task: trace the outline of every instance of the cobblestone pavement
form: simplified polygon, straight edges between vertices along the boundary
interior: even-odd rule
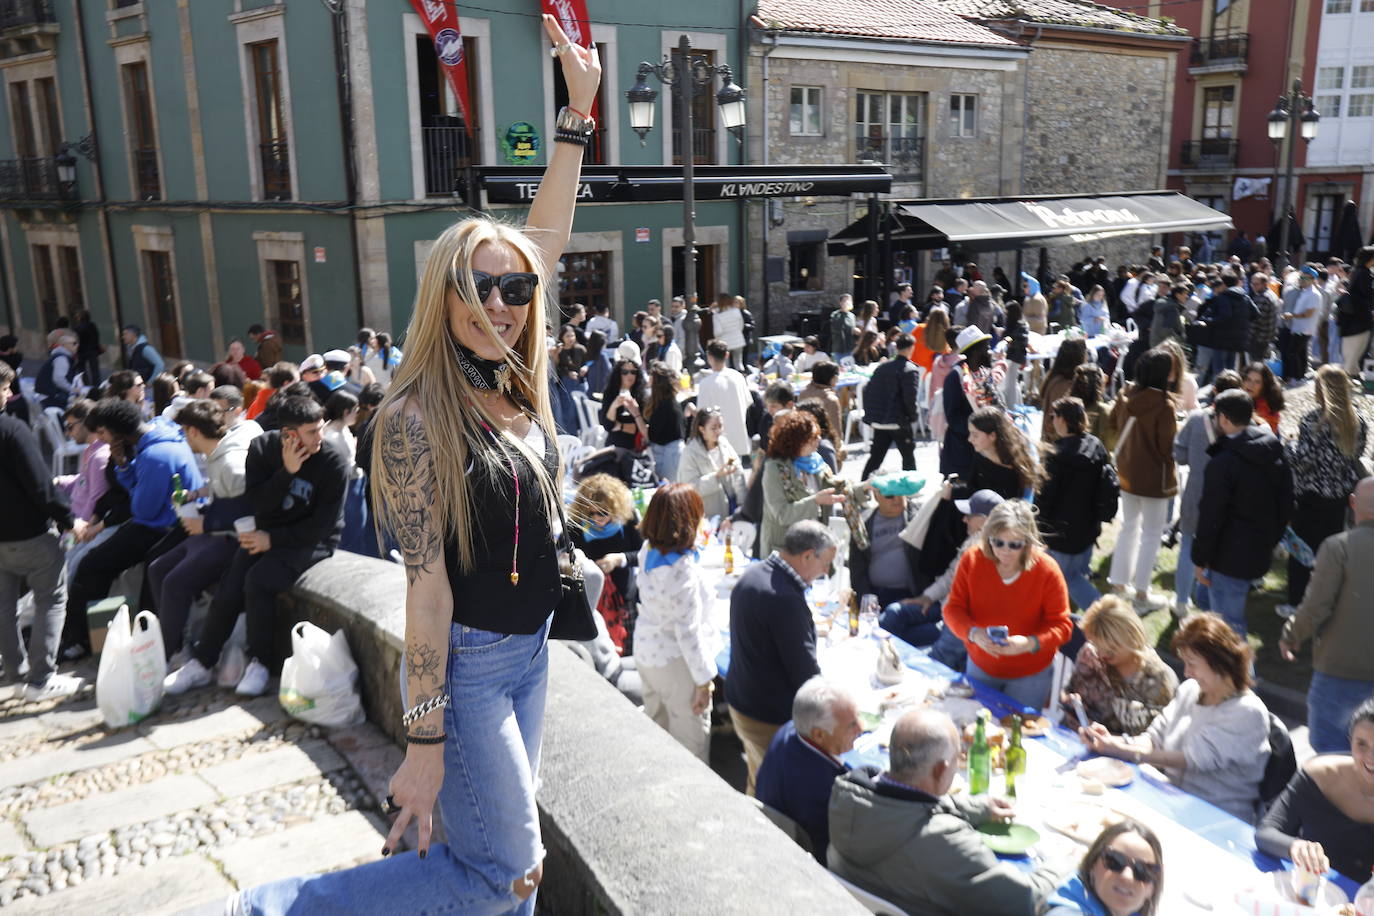
[[[6,914],[164,914],[195,908],[208,913],[235,890],[294,874],[333,870],[378,857],[388,828],[379,811],[386,784],[401,759],[401,751],[370,723],[350,729],[325,729],[288,718],[273,695],[244,702],[228,690],[210,688],[167,699],[159,711],[136,726],[111,732],[101,722],[92,686],[64,701],[33,704],[14,699],[0,700],[0,909]],[[90,661],[76,671],[95,683],[95,665]]]

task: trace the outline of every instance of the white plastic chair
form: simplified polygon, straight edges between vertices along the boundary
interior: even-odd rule
[[[1065,713],[1060,700],[1062,693],[1066,690],[1075,667],[1074,662],[1062,653],[1057,651],[1054,655],[1052,663],[1052,685],[1049,704],[1045,711],[1046,717],[1057,723],[1063,720]],[[1076,728],[1076,722],[1072,724]]]
[[[797,821],[784,813],[760,801],[756,798],[750,797],[750,799],[769,820],[790,838],[794,842],[808,852],[812,852],[810,838]]]
[[[594,401],[581,392],[574,392],[572,398],[578,412],[581,427],[580,438],[583,443],[594,448],[600,448],[605,438],[605,431],[601,424],[598,414],[598,403]]]
[[[853,401],[853,405],[848,416],[844,437],[846,445],[850,442],[856,425],[862,442],[871,445],[872,430],[870,426],[864,422],[863,396],[868,380],[863,380],[856,386]]]
[[[831,876],[867,909],[876,916],[909,916],[906,912],[896,905],[877,895],[867,891],[837,875],[832,871]]]
[[[754,523],[743,520],[731,521],[730,532],[733,547],[739,551],[741,555],[747,557],[751,555],[752,548],[757,538],[757,527]]]
[[[80,456],[85,447],[68,439],[63,428],[63,412],[61,408],[50,407],[44,409],[36,417],[39,436],[44,441],[51,455],[51,470],[54,477],[75,472],[79,467]]]

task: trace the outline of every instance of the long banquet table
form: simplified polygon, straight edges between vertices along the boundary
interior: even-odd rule
[[[1293,868],[1290,862],[1265,855],[1255,847],[1253,826],[1174,786],[1154,767],[1129,765],[1132,781],[1122,788],[1107,788],[1103,795],[1089,796],[1074,771],[1058,772],[1067,761],[1084,753],[1076,733],[1057,725],[1043,735],[1025,739],[1029,769],[1019,782],[1018,821],[1034,827],[1042,837],[1029,856],[1007,857],[1028,868],[1045,858],[1064,854],[1071,840],[1045,823],[1062,817],[1064,810],[1097,807],[1144,822],[1158,833],[1165,851],[1165,892],[1161,914],[1233,914],[1263,912],[1281,916],[1287,911],[1255,909],[1236,902],[1236,892],[1256,886],[1262,896],[1274,893],[1269,886]],[[873,676],[882,632],[865,625],[858,637],[848,637],[844,613],[837,615],[829,633],[818,637],[818,658],[824,674],[848,686],[859,696],[861,711],[882,718],[881,699],[889,688],[878,685]],[[733,575],[723,573],[721,546],[713,543],[702,550],[703,568],[716,585],[716,601],[711,611],[725,643],[716,660],[722,677],[729,670],[729,594],[746,564],[738,564]],[[943,688],[964,677],[894,636],[891,640],[906,668],[905,684],[919,694],[927,687]],[[987,706],[995,720],[1016,712],[1029,713],[1005,695],[974,683],[972,700],[938,700],[962,726],[978,705]],[[891,715],[878,729],[866,730],[843,760],[852,766],[886,766],[885,735],[896,715]],[[1357,883],[1332,871],[1327,880],[1353,899]],[[812,605],[824,628],[825,615],[839,608],[817,602]],[[993,776],[994,792],[1001,789],[1002,777]],[[1320,909],[1290,911],[1326,916]]]

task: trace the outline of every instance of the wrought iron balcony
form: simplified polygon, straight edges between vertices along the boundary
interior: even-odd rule
[[[1199,140],[1184,141],[1181,150],[1181,165],[1186,168],[1214,169],[1234,167],[1237,161],[1238,140],[1229,138],[1211,138]]]
[[[1246,67],[1248,52],[1248,33],[1237,33],[1194,39],[1190,53],[1190,69],[1242,69]]]
[[[262,167],[263,197],[268,200],[288,200],[292,198],[292,189],[289,162],[289,150],[287,141],[282,139],[260,143],[260,155]]]
[[[6,160],[0,160],[0,200],[15,201],[65,201],[77,199],[77,190],[74,183],[67,185],[60,182],[56,157],[35,157]]]
[[[693,128],[692,135],[693,165],[707,165],[716,164],[716,131],[714,127]],[[682,164],[682,129],[674,128],[672,134],[672,146],[673,164]]]
[[[474,130],[470,135],[457,118],[443,117],[434,120],[452,122],[422,127],[422,142],[426,196],[450,196],[454,194],[465,170],[470,166],[478,164],[478,131]]]
[[[0,0],[0,30],[27,26],[55,24],[57,20],[53,10],[51,0]]]
[[[856,137],[855,161],[880,163],[889,166],[896,178],[906,181],[924,181],[924,137],[891,137],[871,135]]]

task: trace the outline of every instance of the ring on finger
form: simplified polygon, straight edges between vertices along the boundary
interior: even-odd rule
[[[568,50],[573,46],[568,42],[563,42],[556,45],[550,49],[551,56],[556,58],[561,53]]]
[[[385,800],[383,807],[383,813],[388,815],[396,813],[400,811],[400,806],[398,806],[393,795],[388,795]]]

